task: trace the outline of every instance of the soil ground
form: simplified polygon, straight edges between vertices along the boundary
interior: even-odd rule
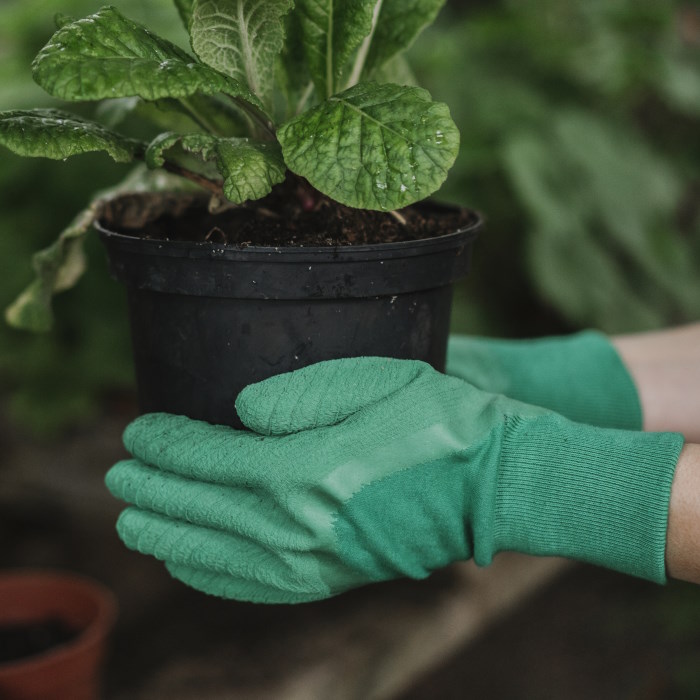
[[[451,233],[476,223],[476,215],[468,210],[427,203],[408,207],[397,213],[350,208],[339,204],[315,191],[300,190],[294,182],[287,182],[263,199],[244,205],[224,209],[216,213],[207,212],[207,199],[182,197],[173,202],[171,195],[126,195],[106,205],[100,220],[109,230],[159,240],[209,242],[246,248],[251,246],[336,247],[418,240]]]
[[[532,700],[554,699],[569,700],[695,700],[700,697],[700,587],[675,582],[663,587],[592,567],[577,566],[536,594],[514,612],[492,626],[477,640],[459,652],[402,696],[400,700],[456,699],[461,698]]]

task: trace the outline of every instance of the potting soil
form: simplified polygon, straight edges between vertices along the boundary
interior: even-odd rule
[[[244,248],[251,246],[295,247],[327,246],[332,247],[386,243],[426,239],[453,232],[469,223],[474,214],[460,209],[435,210],[424,206],[411,206],[394,213],[350,208],[333,201],[316,191],[290,181],[274,189],[272,193],[263,199],[226,209],[219,213],[209,213],[205,199],[177,215],[167,213],[148,223],[138,234],[150,239],[204,242],[233,245]],[[112,230],[133,235],[132,231],[115,221],[108,222]]]

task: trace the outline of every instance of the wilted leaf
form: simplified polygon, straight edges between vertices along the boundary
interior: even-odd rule
[[[35,331],[46,331],[50,329],[53,321],[51,309],[51,300],[53,295],[74,285],[85,270],[85,258],[83,250],[82,239],[94,221],[95,215],[94,207],[90,207],[79,214],[51,246],[35,254],[33,258],[33,267],[37,277],[30,285],[5,312],[6,322],[15,327]]]
[[[98,195],[88,208],[82,211],[60,235],[54,243],[34,255],[32,261],[36,277],[32,282],[5,311],[5,317],[8,324],[17,328],[35,331],[48,331],[53,324],[52,299],[54,295],[75,285],[85,270],[84,239],[95,221],[100,217],[103,211],[115,197],[127,192],[136,192],[184,189],[191,192],[190,185],[163,172],[149,173],[144,166],[140,166],[119,185]]]

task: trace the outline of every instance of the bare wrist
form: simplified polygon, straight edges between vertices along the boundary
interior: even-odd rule
[[[686,444],[681,453],[676,470],[671,492],[666,550],[666,562],[667,572],[670,577],[700,584],[700,444]]]

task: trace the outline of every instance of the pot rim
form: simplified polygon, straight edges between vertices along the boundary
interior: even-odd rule
[[[203,241],[178,241],[158,239],[147,239],[134,235],[112,231],[98,220],[92,224],[103,239],[119,241],[122,246],[137,247],[142,251],[151,249],[154,254],[178,257],[214,257],[225,260],[236,259],[240,260],[257,259],[262,257],[273,258],[280,255],[297,257],[302,261],[304,256],[315,259],[326,256],[330,259],[362,259],[366,257],[378,259],[384,254],[388,257],[406,257],[423,254],[427,249],[436,252],[453,247],[459,244],[473,241],[482,231],[484,219],[478,211],[466,208],[462,208],[469,213],[470,219],[466,224],[449,233],[438,236],[407,241],[341,246],[242,246]],[[438,211],[453,211],[461,207],[433,202],[423,202],[422,205]]]

